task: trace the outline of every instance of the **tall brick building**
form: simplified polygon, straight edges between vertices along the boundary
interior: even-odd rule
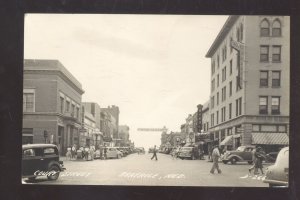
[[[56,143],[60,149],[61,153],[65,153],[67,147],[75,144],[79,145],[79,131],[81,128],[81,98],[84,91],[79,81],[57,60],[39,60],[25,59],[24,62],[23,110],[23,119],[22,142],[25,143]]]
[[[290,61],[290,18],[287,16],[230,16],[225,23],[223,27],[207,53],[206,57],[211,58],[211,76],[210,113],[210,123],[209,131],[213,136],[213,138],[223,142],[226,138],[230,145],[236,147],[240,145],[261,145],[267,150],[276,150],[281,146],[288,144],[289,119]]]

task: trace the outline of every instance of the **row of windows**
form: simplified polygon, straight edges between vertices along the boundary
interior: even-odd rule
[[[260,27],[260,34],[262,37],[266,37],[270,36],[277,37],[281,36],[281,23],[279,19],[275,19],[272,24],[272,26],[270,26],[270,24],[269,20],[265,19],[264,18],[261,22]]]
[[[269,110],[268,101],[269,97],[267,96],[260,96],[259,99],[259,114],[268,114]],[[271,99],[271,114],[280,114],[280,97],[278,96],[272,96]]]
[[[235,105],[236,103],[236,114],[235,112],[236,117],[241,115],[242,113],[242,99],[241,97],[237,99],[236,100]],[[211,126],[214,126],[215,124],[215,115],[216,117],[216,125],[219,124],[219,111],[216,111],[216,116],[213,112],[211,115]],[[226,108],[225,106],[221,108],[221,122],[227,121],[226,120]],[[232,104],[231,102],[228,106],[228,115],[229,119],[232,119]]]
[[[260,61],[263,62],[267,62],[271,60],[271,61],[276,62],[280,62],[281,60],[281,46],[279,45],[275,45],[271,46],[272,48],[272,56],[273,57],[269,58],[270,51],[269,53],[270,46],[268,45],[261,45],[260,48]]]
[[[272,27],[270,24],[269,20],[265,19],[263,19],[260,24],[260,35],[264,37],[267,37],[272,35],[273,37],[277,37],[281,36],[281,23],[279,19],[275,19],[272,24]],[[238,42],[242,42],[243,40],[243,24],[240,24],[240,26],[237,26],[236,31],[236,38]],[[224,62],[227,58],[227,41],[225,41],[225,45],[222,48],[222,62]],[[278,53],[277,52],[277,56],[275,52],[273,59],[273,61],[280,61],[280,57],[278,57]],[[215,62],[216,61],[212,60],[212,76],[215,72]],[[261,61],[268,61],[266,57],[266,53],[264,53],[261,57]],[[220,65],[219,56],[220,55],[217,55],[217,65],[218,69]],[[231,36],[229,44],[230,48],[230,52],[232,52],[232,48],[230,44],[233,39]],[[276,48],[273,50],[278,51],[281,49]],[[263,51],[267,51],[266,47],[265,49],[264,47]]]
[[[233,38],[231,35],[229,42],[228,43],[225,39],[224,46],[222,48],[221,53],[222,59],[222,63],[226,61],[227,57],[227,48],[228,44],[230,48],[230,53],[232,53],[231,40],[232,42]],[[243,36],[244,32],[243,29],[243,25],[242,23],[236,27],[236,39],[238,42],[242,42],[243,40]],[[215,72],[215,60],[212,60],[212,76]],[[218,53],[217,58],[217,68],[221,67],[220,66],[220,57]]]
[[[217,83],[215,82],[215,78],[212,80],[211,85],[211,92],[213,92],[217,86],[218,88],[220,84],[219,78],[220,79],[219,73],[216,77]],[[222,77],[221,75],[222,82],[226,81],[227,75],[227,67],[225,66],[222,70]],[[229,76],[230,75],[232,75],[232,60],[230,60]],[[215,85],[216,84],[218,85]]]
[[[60,96],[60,112],[63,113],[67,112],[71,113],[72,118],[73,117],[77,117],[75,118],[79,119],[80,109],[79,111],[79,106],[74,104],[70,102],[70,100],[63,98],[65,97]]]
[[[221,94],[221,100],[223,103],[226,99],[226,87],[225,85],[222,89]],[[232,81],[230,81],[229,84],[229,97],[232,96]],[[211,108],[214,108],[215,103],[215,99],[213,95],[211,98]],[[216,97],[216,105],[219,105],[219,92],[217,92]]]
[[[279,71],[271,71],[271,86],[274,87],[280,87],[281,83],[281,72]],[[260,71],[260,87],[268,87],[269,85],[269,71]]]
[[[268,114],[268,96],[260,96],[259,99],[259,114]],[[271,114],[280,114],[280,97],[276,96],[272,96],[271,99]],[[237,99],[236,98],[235,105],[236,105],[235,114],[236,117],[242,115],[242,99],[241,97]],[[216,125],[219,124],[219,111],[216,111],[216,116],[213,112],[211,115],[211,126],[214,126],[215,124],[215,115],[216,117]],[[225,106],[221,108],[221,122],[227,121],[226,120],[226,108]],[[229,120],[232,119],[232,103],[229,103],[228,108],[228,118]]]

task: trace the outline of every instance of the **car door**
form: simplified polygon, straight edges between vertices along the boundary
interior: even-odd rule
[[[113,153],[112,152],[112,148],[108,148],[107,151],[107,157],[110,158],[111,158]]]
[[[22,175],[25,176],[29,176],[34,175],[35,172],[39,170],[40,171],[41,171],[42,161],[42,153],[41,149],[37,148],[31,148],[23,150],[22,155]]]
[[[58,152],[57,148],[53,147],[47,147],[43,149],[43,158],[41,163],[42,165],[42,167],[44,171],[49,171],[48,166],[50,162],[54,161],[58,162],[59,160]]]
[[[252,153],[253,147],[246,147],[244,151],[243,158],[244,160],[251,161],[252,159]]]

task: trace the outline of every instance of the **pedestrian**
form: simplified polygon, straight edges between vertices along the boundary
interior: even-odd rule
[[[158,160],[157,157],[156,153],[157,149],[156,151],[156,145],[154,145],[153,154],[152,159],[151,157],[151,161],[155,156],[156,162]]]
[[[72,147],[71,151],[72,159],[75,159],[76,157],[76,148],[75,143]]]
[[[212,155],[213,165],[210,171],[211,174],[214,174],[215,169],[217,169],[218,173],[221,174],[221,171],[218,164],[219,159],[220,155],[219,149],[217,145],[213,148]]]
[[[253,165],[249,168],[249,175],[251,175],[252,170],[255,169],[255,165],[256,159],[255,154],[256,150],[257,149],[253,148],[252,153],[252,161]]]
[[[105,144],[104,149],[104,158],[106,161],[107,157],[107,148]]]
[[[264,174],[263,169],[263,167],[262,162],[264,158],[263,156],[263,152],[261,147],[258,147],[255,153],[255,167],[254,174],[257,175],[258,173],[258,169],[260,169],[262,175]]]
[[[68,147],[67,150],[66,156],[67,160],[71,160],[72,156],[71,151],[71,147]]]

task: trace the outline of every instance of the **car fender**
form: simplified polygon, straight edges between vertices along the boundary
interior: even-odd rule
[[[225,159],[228,160],[229,160],[234,157],[238,158],[238,160],[244,160],[241,156],[234,154],[230,155]]]
[[[62,167],[60,165],[57,161],[52,161],[50,162],[49,162],[47,170],[49,170],[51,166],[55,165],[56,166],[58,167],[60,171],[63,171]]]

